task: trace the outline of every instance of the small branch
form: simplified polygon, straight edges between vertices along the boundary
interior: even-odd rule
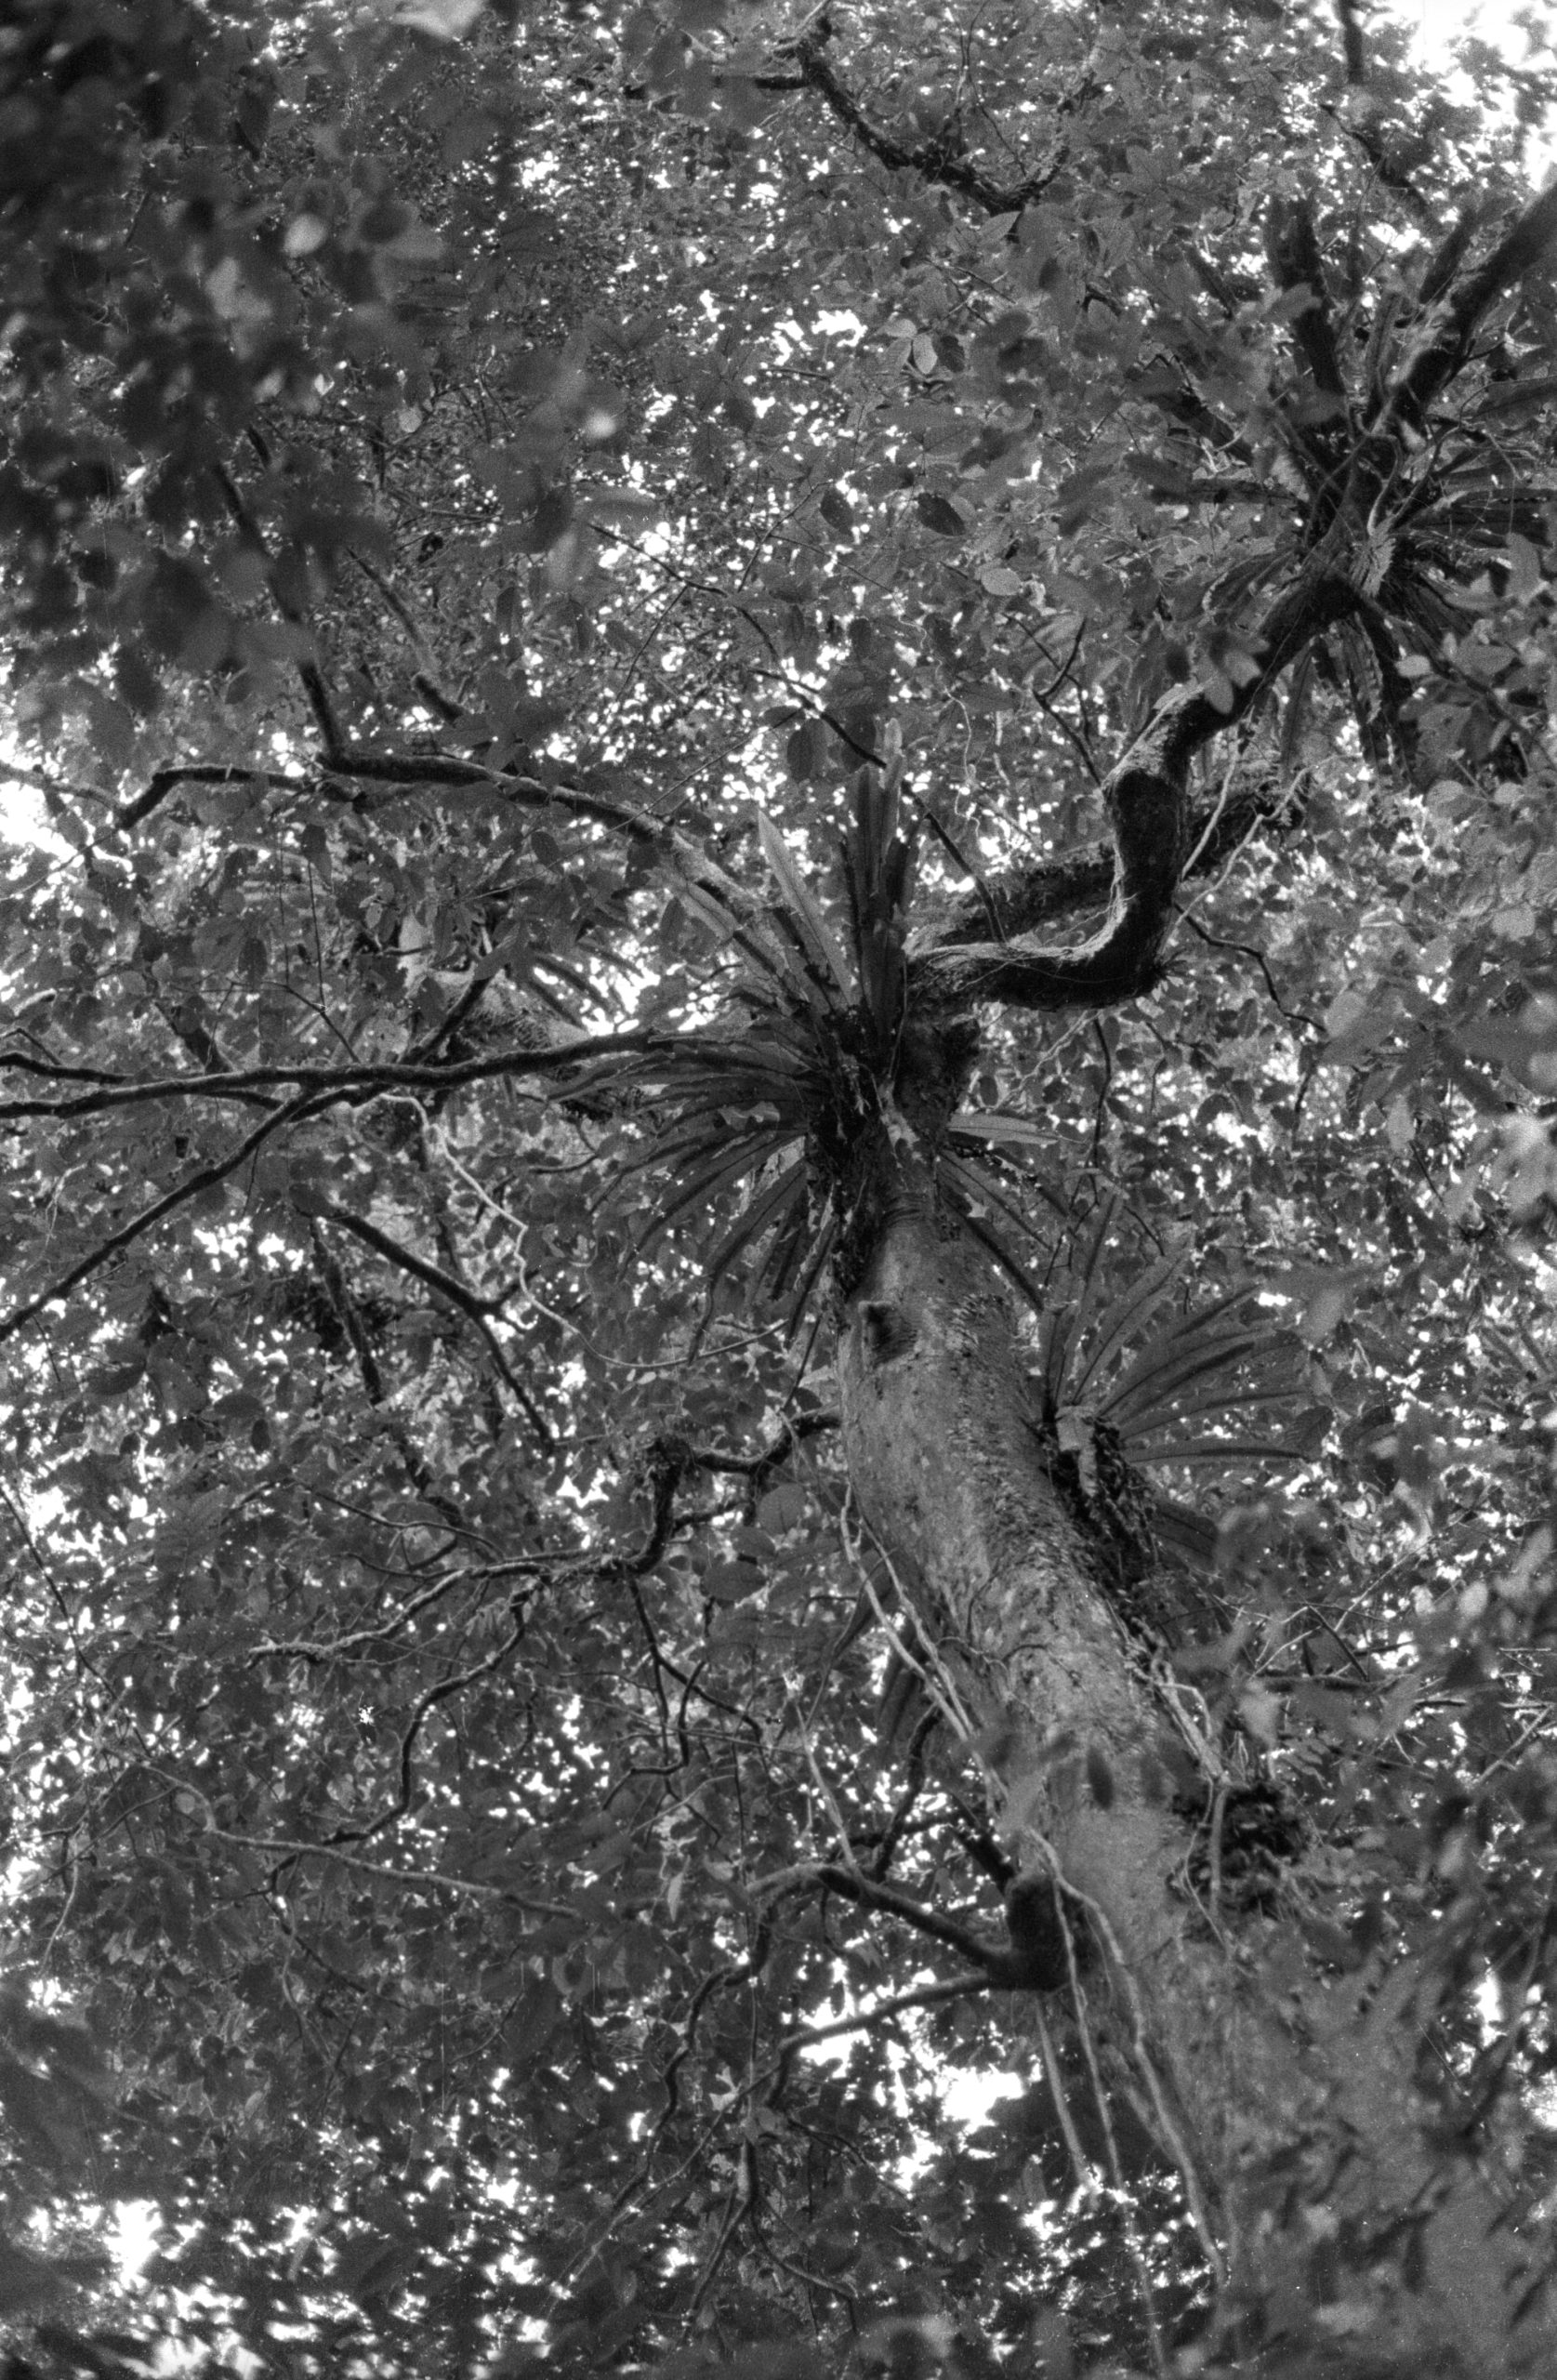
[[[462,717],[462,707],[444,694],[436,681],[434,661],[421,630],[410,610],[388,579],[353,546],[346,550],[377,591],[405,634],[419,668],[413,677],[413,685],[433,707],[447,725]]]
[[[713,1448],[688,1448],[686,1467],[746,1476],[757,1482],[785,1461],[796,1446],[811,1436],[838,1426],[839,1417],[836,1411],[822,1410],[799,1414],[785,1422],[780,1435],[772,1445],[753,1456],[736,1456]]]
[[[293,626],[305,628],[308,624],[297,608],[284,598],[278,588],[274,569],[260,528],[231,473],[219,461],[213,465],[213,471],[228,507],[244,537],[265,562],[271,593],[283,616]],[[300,657],[297,665],[300,679],[322,735],[326,752],[332,755],[342,749],[344,742],[329,694],[316,661]]]
[[[752,1887],[756,1892],[786,1894],[814,1886],[832,1891],[864,1908],[893,1916],[963,1957],[978,1973],[978,1986],[1009,1985],[1015,1981],[1013,1955],[1004,1944],[988,1943],[967,1928],[888,1884],[832,1861],[805,1865],[757,1881]]]
[[[403,1818],[410,1809],[415,1778],[413,1761],[416,1742],[423,1722],[433,1708],[495,1671],[513,1652],[524,1635],[526,1612],[521,1592],[510,1598],[511,1628],[503,1641],[477,1662],[427,1688],[416,1700],[401,1738],[398,1759],[399,1778],[395,1800],[362,1826],[339,1829],[330,1839],[332,1844],[363,1841]]]
[[[408,1626],[413,1620],[461,1585],[518,1577],[537,1579],[560,1566],[599,1564],[594,1553],[574,1549],[548,1555],[518,1557],[506,1562],[456,1567],[446,1572],[387,1618],[333,1639],[264,1639],[244,1657],[247,1667],[268,1658],[300,1659],[314,1663],[345,1659],[383,1645]]]
[[[538,1440],[549,1452],[554,1445],[553,1433],[522,1383],[518,1380],[487,1318],[502,1310],[502,1300],[483,1299],[446,1271],[403,1247],[376,1225],[330,1202],[320,1202],[315,1212],[358,1238],[379,1256],[455,1306],[479,1331],[500,1375],[526,1416]]]
[[[385,1402],[385,1387],[378,1363],[341,1263],[324,1238],[317,1216],[310,1216],[310,1234],[325,1294],[355,1355],[365,1393],[370,1403],[377,1408]]]
[[[312,1094],[304,1094],[265,1118],[229,1157],[201,1169],[109,1236],[50,1285],[0,1318],[0,1343],[7,1340],[50,1304],[57,1302],[171,1212],[237,1170],[274,1131],[313,1111],[317,1104]],[[23,1112],[48,1112],[34,1105]]]
[[[325,1859],[354,1872],[389,1883],[405,1890],[449,1892],[515,1907],[530,1914],[548,1918],[577,1920],[578,1912],[568,1905],[541,1900],[513,1892],[507,1887],[432,1870],[406,1870],[354,1856],[333,1844],[282,1837],[251,1836],[230,1831],[211,1824],[205,1831],[218,1840],[286,1860],[310,1858]],[[182,1782],[179,1791],[196,1791]]]
[[[1318,1031],[1318,1021],[1306,1012],[1290,1009],[1282,1000],[1264,954],[1259,947],[1213,933],[1202,925],[1186,908],[1181,914],[1183,921],[1198,938],[1210,946],[1232,950],[1252,960],[1260,969],[1268,994],[1273,1005],[1286,1020]]]
[[[1336,11],[1341,30],[1348,86],[1355,89],[1366,88],[1366,80],[1365,42],[1355,0],[1335,0]]]
[[[161,803],[166,795],[183,784],[220,784],[258,780],[270,787],[304,794],[310,789],[309,780],[259,769],[232,765],[185,765],[160,769],[154,773],[141,794],[114,812],[112,825],[122,832],[128,832],[146,819]]]
[[[780,2045],[780,2057],[786,2058],[801,2048],[853,2031],[869,2030],[884,2019],[908,2008],[931,2005],[979,1993],[993,1988],[988,1977],[971,1977],[922,1987],[896,1996],[864,2012],[815,2027],[800,2029],[785,2036]]]
[[[783,92],[805,87],[816,91],[829,110],[877,162],[891,171],[910,171],[954,190],[988,216],[1017,215],[1042,196],[1062,168],[1066,152],[1062,144],[1043,169],[1010,185],[998,184],[944,142],[922,141],[906,146],[869,121],[856,99],[836,75],[824,52],[832,31],[825,17],[792,46],[798,74],[791,77],[756,77],[759,88]],[[1091,92],[1089,84],[1058,104],[1056,113],[1072,113]]]
[[[1326,112],[1337,117],[1366,156],[1383,185],[1404,198],[1419,219],[1431,218],[1430,206],[1408,175],[1389,155],[1372,122],[1362,107],[1344,112],[1326,105]],[[1335,0],[1335,11],[1341,33],[1346,82],[1349,91],[1361,95],[1368,89],[1366,50],[1357,0]]]

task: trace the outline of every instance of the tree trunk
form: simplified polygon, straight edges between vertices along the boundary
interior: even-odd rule
[[[1349,1976],[1317,1975],[1291,1917],[1211,1913],[1184,1879],[1194,1824],[1176,1808],[1156,1748],[1174,1726],[1172,1677],[1123,1627],[1096,1581],[1084,1540],[1056,1488],[1011,1315],[984,1259],[925,1196],[905,1190],[888,1203],[864,1270],[847,1301],[839,1362],[842,1424],[855,1498],[919,1620],[945,1696],[969,1724],[1003,1802],[1009,1845],[1023,1870],[1053,1866],[1076,1920],[1069,1952],[1110,2093],[1125,2094],[1180,2172],[1221,2279],[1227,2345],[1307,2353],[1326,2343],[1326,2370],[1516,2373],[1550,2363],[1552,2334],[1544,2305],[1520,2309],[1529,2277],[1511,2198],[1466,2144],[1463,2156],[1428,2155],[1423,2125],[1446,2122],[1414,2077],[1433,2009],[1415,2006],[1419,1970],[1370,1964]],[[1246,2327],[1253,2307],[1264,2308],[1260,2339]]]

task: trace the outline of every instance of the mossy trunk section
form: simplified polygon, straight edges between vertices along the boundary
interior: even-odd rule
[[[1427,2016],[1414,2005],[1409,1974],[1325,1977],[1312,1971],[1292,1922],[1258,1915],[1214,1927],[1183,1878],[1192,1829],[1174,1808],[1155,1748],[1172,1723],[1166,1699],[1095,1580],[1085,1542],[1051,1480],[1033,1394],[1008,1305],[983,1254],[940,1218],[929,1195],[888,1200],[885,1220],[845,1309],[839,1363],[843,1434],[855,1500],[943,1659],[949,1683],[1004,1793],[1010,1847],[1024,1868],[1053,1861],[1089,1913],[1075,1930],[1090,2026],[1102,2043],[1109,2091],[1125,2095],[1181,2171],[1226,2261],[1230,2342],[1326,2348],[1326,2371],[1502,2373],[1557,2368],[1544,2301],[1514,2321],[1533,2262],[1511,2220],[1512,2204],[1471,2150],[1428,2149],[1423,2124],[1442,2118],[1413,2084]]]

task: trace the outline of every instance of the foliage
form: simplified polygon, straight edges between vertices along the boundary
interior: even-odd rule
[[[0,2006],[0,2315],[38,2361],[112,2370],[126,2331],[291,2373],[726,2366],[768,2380],[837,2368],[1124,2370],[1203,2320],[1207,2272],[1181,2203],[1124,2109],[1101,2121],[1077,2027],[997,1982],[1008,1867],[979,1754],[901,1685],[916,1644],[900,1581],[862,1528],[837,1447],[831,1336],[867,1226],[866,1130],[934,1140],[943,1194],[1024,1302],[1039,1427],[1088,1513],[1149,1461],[1162,1550],[1194,1571],[1181,1674],[1310,1846],[1254,1925],[1273,1992],[1304,1969],[1394,1977],[1445,2096],[1445,2159],[1471,2135],[1537,2198],[1552,2175],[1551,1225],[1554,1204],[1552,257],[1525,257],[1445,365],[1445,307],[1524,204],[1518,144],[1550,85],[1472,46],[1464,102],[1411,73],[1393,36],[1302,5],[822,11],[698,0],[553,10],[22,0],[0,32],[0,521],[12,770],[39,823],[6,854],[5,1732],[10,1976]],[[899,1104],[929,953],[1095,925],[1109,903],[1112,765],[1175,689],[1229,724],[1195,764],[1201,833],[1168,960],[1126,999],[983,1008],[931,1100]],[[1379,454],[1353,607],[1282,666],[1261,636],[1327,535],[1344,455]],[[106,2209],[153,2204],[160,2243],[143,2285],[105,2279]],[[1013,2084],[962,2120],[948,2077]]]

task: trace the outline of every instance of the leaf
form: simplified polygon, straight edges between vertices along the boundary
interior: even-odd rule
[[[826,772],[829,748],[827,731],[824,721],[811,717],[795,728],[785,743],[785,761],[791,774],[799,784],[821,778]]]
[[[1270,1352],[1276,1342],[1276,1333],[1270,1328],[1247,1331],[1230,1332],[1210,1340],[1197,1340],[1185,1346],[1169,1345],[1149,1349],[1118,1389],[1102,1401],[1102,1408],[1117,1427],[1141,1426],[1140,1417],[1148,1409],[1161,1409],[1193,1381],[1209,1373],[1226,1373],[1254,1355]]]
[[[1247,1285],[1202,1308],[1188,1312],[1159,1331],[1108,1390],[1104,1402],[1111,1413],[1141,1384],[1160,1383],[1168,1366],[1208,1345],[1221,1349],[1232,1342],[1248,1340],[1251,1331],[1273,1352],[1278,1347],[1296,1347],[1287,1325],[1274,1321],[1255,1326],[1232,1324],[1231,1317],[1257,1293],[1257,1285]]]
[[[638,1241],[638,1254],[642,1255],[684,1213],[696,1204],[710,1202],[719,1191],[766,1161],[775,1149],[775,1135],[750,1135],[737,1141],[732,1147],[727,1139],[708,1144],[720,1152],[694,1170],[664,1210],[653,1221]]]
[[[733,940],[749,922],[725,903],[715,889],[693,880],[683,880],[678,876],[673,879],[674,893],[688,910],[698,918],[715,938],[717,947]],[[769,960],[770,967],[777,963]]]
[[[1097,1337],[1085,1359],[1073,1370],[1065,1384],[1066,1400],[1074,1405],[1082,1401],[1088,1382],[1113,1359],[1125,1341],[1143,1325],[1183,1271],[1192,1251],[1188,1248],[1159,1260],[1125,1290],[1099,1321]]]
[[[838,1235],[838,1220],[829,1203],[813,1236],[785,1312],[785,1333],[786,1340],[793,1338],[821,1279],[836,1247]],[[777,1298],[789,1283],[774,1279],[772,1293]],[[804,1235],[800,1246],[804,1250]]]
[[[846,961],[811,892],[766,812],[758,808],[758,828],[763,854],[777,882],[785,906],[784,913],[792,924],[808,960],[833,1005],[848,1006],[853,996]]]
[[[765,1573],[759,1565],[751,1561],[736,1559],[717,1562],[703,1573],[698,1582],[702,1593],[712,1599],[726,1603],[741,1601],[759,1591],[765,1583]]]
[[[797,1484],[786,1483],[770,1490],[758,1501],[757,1526],[775,1536],[804,1523],[811,1513],[811,1499],[808,1490]]]
[[[981,1203],[992,1206],[1015,1224],[1020,1240],[1032,1236],[1025,1219],[1004,1200],[997,1186],[987,1180],[981,1170],[964,1161],[943,1157],[942,1176],[972,1235],[984,1246],[1036,1314],[1043,1316],[1049,1309],[1045,1291],[1000,1232],[978,1210]]]
[[[1046,1408],[1050,1414],[1057,1413],[1062,1401],[1061,1391],[1070,1349],[1085,1328],[1093,1302],[1108,1237],[1122,1199],[1115,1191],[1101,1204],[1081,1264],[1071,1268],[1066,1278],[1075,1288],[1069,1302],[1058,1297],[1050,1300],[1042,1368]]]
[[[549,489],[535,506],[532,519],[529,542],[533,552],[545,552],[557,546],[572,527],[575,509],[574,494],[570,486],[561,485]]]
[[[1053,1128],[1026,1117],[996,1112],[962,1111],[953,1116],[947,1129],[954,1137],[992,1143],[997,1145],[1050,1152],[1054,1144]]]
[[[754,1193],[746,1209],[713,1253],[706,1260],[705,1284],[711,1289],[743,1250],[772,1225],[786,1208],[798,1198],[803,1214],[806,1196],[807,1166],[803,1155],[785,1168],[775,1182],[766,1189]]]
[[[0,2238],[0,2318],[13,2319],[36,2307],[50,2304],[64,2294],[70,2284],[70,2277],[52,2259],[34,2253],[21,2243]]]
[[[1180,1441],[1170,1438],[1147,1441],[1131,1435],[1125,1441],[1130,1461],[1148,1466],[1160,1463],[1213,1464],[1224,1467],[1232,1461],[1258,1460],[1301,1463],[1312,1461],[1312,1449],[1279,1439],[1265,1440],[1242,1437],[1207,1437]]]
[[[938,535],[950,537],[964,537],[968,531],[968,523],[956,506],[943,496],[932,492],[921,492],[916,499],[916,509],[919,521]]]
[[[402,0],[392,20],[397,25],[425,33],[438,39],[451,42],[462,37],[470,31],[483,12],[488,0]]]
[[[1003,1216],[1015,1232],[1019,1244],[1038,1239],[1031,1219],[1009,1195],[1007,1189],[987,1169],[971,1158],[943,1154],[942,1170],[950,1183],[971,1209],[982,1201]]]

